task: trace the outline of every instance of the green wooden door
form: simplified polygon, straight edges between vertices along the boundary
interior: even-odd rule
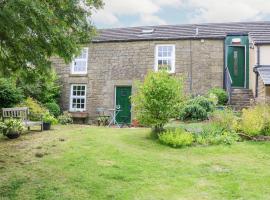
[[[230,73],[232,80],[232,87],[245,87],[245,49],[244,47],[240,47],[232,46],[228,48],[228,58],[227,62]]]
[[[116,87],[116,105],[120,105],[120,110],[121,110],[117,116],[116,117],[117,122],[120,123],[131,123],[131,103],[130,99],[131,93],[131,86],[118,86],[120,87]]]

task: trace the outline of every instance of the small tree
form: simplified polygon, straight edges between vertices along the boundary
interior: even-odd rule
[[[132,96],[132,101],[136,117],[141,124],[153,127],[155,132],[159,132],[162,131],[165,124],[168,123],[169,119],[176,116],[183,101],[183,82],[181,78],[172,76],[165,71],[158,72],[149,72],[145,79],[143,83],[137,83],[137,90],[136,94]]]

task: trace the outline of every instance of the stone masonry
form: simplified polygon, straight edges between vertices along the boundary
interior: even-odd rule
[[[143,80],[148,71],[154,69],[155,57],[155,46],[159,44],[175,44],[175,74],[184,76],[186,89],[187,93],[198,94],[203,94],[213,87],[223,87],[224,49],[224,40],[178,40],[176,41],[151,41],[129,42],[93,43],[89,44],[88,69],[87,75],[72,75],[70,72],[70,64],[65,64],[61,59],[55,58],[52,59],[53,65],[60,77],[62,84],[62,88],[61,105],[64,110],[69,110],[70,88],[72,84],[87,84],[87,98],[86,109],[91,119],[96,118],[96,109],[102,107],[107,109],[114,108],[115,98],[115,86],[132,86],[132,92],[134,93],[136,80]]]

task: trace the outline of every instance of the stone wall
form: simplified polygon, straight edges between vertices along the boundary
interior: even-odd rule
[[[96,116],[96,108],[100,107],[107,108],[113,108],[115,99],[115,86],[127,85],[131,85],[134,93],[134,84],[136,80],[143,80],[148,71],[154,69],[155,57],[155,46],[158,44],[175,44],[175,74],[184,76],[185,80],[185,86],[187,93],[198,94],[204,94],[209,89],[213,87],[223,87],[224,48],[224,40],[180,40],[176,41],[152,41],[130,42],[106,43],[97,43],[89,44],[89,52],[88,75],[74,75],[70,74],[70,65],[64,63],[61,59],[53,58],[53,64],[61,78],[62,85],[62,92],[61,105],[64,110],[69,110],[70,84],[82,83],[87,84],[87,102],[86,107],[87,111],[92,118]]]
[[[263,104],[265,103],[270,104],[270,86],[268,86],[264,85],[262,78],[259,75],[258,80],[258,98],[257,96],[256,101],[259,103],[263,103]]]

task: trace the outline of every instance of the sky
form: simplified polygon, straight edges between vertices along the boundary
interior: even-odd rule
[[[93,12],[92,20],[96,28],[112,28],[123,27],[151,25],[181,24],[198,23],[223,22],[257,21],[261,21],[270,20],[270,0],[103,0],[105,4],[104,8]]]

